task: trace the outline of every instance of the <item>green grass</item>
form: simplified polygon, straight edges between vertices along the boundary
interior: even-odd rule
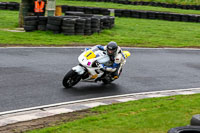
[[[0,28],[13,28],[18,27],[18,19],[19,15],[18,11],[14,11],[4,10],[0,10]]]
[[[35,46],[42,46],[40,45],[47,46],[49,45],[54,46],[66,46],[75,44],[80,45],[85,45],[106,44],[112,40],[116,41],[119,45],[124,46],[147,47],[200,47],[200,23],[173,22],[157,20],[138,19],[128,18],[116,18],[116,24],[114,28],[110,30],[104,30],[102,33],[89,36],[66,36],[62,34],[58,34],[56,35],[50,32],[45,32],[37,31],[33,32],[17,33],[5,31],[1,30],[4,29],[17,27],[18,23],[18,11],[9,11],[1,10],[0,13],[0,46],[6,46],[4,45],[13,46],[17,45],[24,46],[32,45]]]
[[[90,110],[98,113],[98,115],[93,116],[89,116],[84,118],[53,127],[49,128],[38,130],[31,131],[27,133],[165,133],[171,128],[189,125],[192,115],[200,113],[200,103],[199,101],[200,97],[200,94],[185,96],[177,96],[161,98],[157,98],[145,99],[137,101],[133,101],[125,103],[117,104],[106,106],[100,106]]]

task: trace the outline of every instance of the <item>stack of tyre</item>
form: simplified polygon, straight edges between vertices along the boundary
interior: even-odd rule
[[[91,17],[91,29],[92,33],[97,33],[95,32],[99,33],[101,30],[101,26],[102,28],[101,23],[100,19],[101,20],[99,17],[93,17],[95,16]]]
[[[190,123],[190,125],[186,126],[179,127],[173,128],[168,131],[168,133],[200,133],[200,114],[196,114],[198,115],[194,115],[191,120]]]
[[[47,27],[47,30],[53,31],[54,35],[55,34],[61,33],[61,28],[63,17],[61,16],[49,16],[48,19],[46,29]]]
[[[46,30],[53,31],[54,34],[62,33],[65,35],[90,35],[94,33],[98,33],[102,30],[105,29],[109,29],[113,27],[114,25],[114,19],[116,18],[109,16],[102,16],[98,15],[84,14],[80,12],[78,13],[68,13],[71,15],[65,16],[52,16],[46,17],[42,16],[36,17],[38,16],[28,16],[24,18],[25,25],[24,26],[25,31],[29,31],[40,30],[44,31]],[[78,16],[72,16],[74,15],[80,15]]]
[[[38,30],[45,31],[46,31],[47,19],[47,17],[43,16],[39,16],[38,19],[38,28],[37,26]]]
[[[104,8],[90,7],[82,7],[74,6],[62,5],[62,12],[65,13],[67,11],[73,11],[84,12],[86,14],[97,14],[106,15],[110,15],[110,11],[108,9]]]
[[[37,30],[38,24],[38,17],[36,16],[27,16],[25,17],[24,18],[24,30],[27,32],[29,32]]]
[[[91,18],[86,17],[84,18],[85,20],[85,25],[84,34],[87,35],[91,35],[92,34],[91,25]]]
[[[114,27],[115,19],[113,16],[103,16],[101,20],[101,21],[103,24],[102,29],[110,29]]]
[[[78,18],[76,21],[75,30],[75,34],[78,35],[84,35],[85,26],[86,20],[87,19],[82,18]]]
[[[76,18],[64,18],[63,20],[61,30],[62,28],[62,33],[65,35],[75,35],[75,30]]]
[[[99,32],[103,29],[110,29],[114,27],[115,19],[115,17],[111,16],[94,15],[92,14],[84,14],[84,12],[76,12],[69,11],[65,12],[65,15],[69,15],[78,16],[83,18],[86,19],[85,30],[85,34],[87,34],[85,35],[90,34],[90,30],[91,32],[92,33]]]

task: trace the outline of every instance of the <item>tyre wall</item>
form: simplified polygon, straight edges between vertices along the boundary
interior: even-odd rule
[[[109,2],[121,4],[132,5],[137,5],[152,6],[158,7],[173,8],[185,9],[192,10],[200,10],[200,5],[186,5],[176,4],[172,4],[157,2],[148,2],[140,1],[136,1],[132,2],[134,1],[122,0],[80,0],[83,1],[88,1],[103,2]]]
[[[70,11],[83,12],[86,14],[99,14],[106,15],[110,15],[110,11],[108,9],[104,8],[89,7],[85,7],[75,6],[62,5],[62,12],[65,13],[66,11]]]
[[[0,2],[0,9],[5,10],[19,10],[19,8],[20,4],[16,2]]]
[[[41,16],[40,17],[34,16],[28,16],[24,18],[24,22],[25,22],[24,28],[26,32],[29,32],[37,30],[45,31],[47,30],[51,31],[56,34],[63,33],[61,34],[68,35],[91,35],[94,33],[100,33],[102,30],[107,29],[112,29],[114,26],[115,21],[115,17],[111,16],[102,16],[98,15],[84,14],[83,12],[79,12],[80,14],[79,16],[77,13],[71,12],[66,13],[71,15],[61,16],[51,16],[47,17]]]
[[[200,5],[184,5],[176,4],[172,4],[157,2],[148,2],[140,1],[136,1],[132,2],[134,1],[122,0],[81,0],[84,1],[88,1],[103,2],[109,2],[121,4],[132,5],[137,5],[152,6],[159,7],[172,8],[176,8],[190,10],[200,10]],[[6,9],[15,10],[19,10],[19,3],[15,2],[0,2],[0,9]],[[75,10],[70,10],[73,11]]]
[[[115,12],[115,16],[118,17],[126,17],[135,18],[152,19],[157,19],[162,20],[175,21],[192,22],[200,22],[200,15],[190,14],[181,14],[175,13],[163,12],[149,11],[133,10],[116,9]]]

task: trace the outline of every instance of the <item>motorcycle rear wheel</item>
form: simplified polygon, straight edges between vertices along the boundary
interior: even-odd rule
[[[65,76],[62,83],[65,88],[69,88],[75,85],[81,80],[81,76],[79,75],[77,74],[79,73],[74,72],[76,71],[70,70]]]
[[[106,80],[107,79],[102,79],[102,82],[105,84],[109,84],[114,80],[110,81]]]

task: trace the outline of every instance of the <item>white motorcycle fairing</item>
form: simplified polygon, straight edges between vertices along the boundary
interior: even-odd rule
[[[81,75],[87,71],[88,71],[89,75],[86,79],[82,79],[82,81],[95,81],[96,79],[101,77],[104,73],[104,72],[100,70],[100,67],[96,64],[94,63],[104,64],[108,64],[109,61],[110,63],[110,59],[108,55],[103,51],[102,51],[95,47],[94,46],[91,50],[85,51],[78,57],[78,62],[79,60],[80,65],[78,65],[72,68],[72,70],[73,70],[79,74],[80,75]],[[91,56],[93,57],[88,57]]]
[[[79,74],[80,75],[81,75],[85,72],[85,68],[79,65],[76,66],[71,69],[73,70]]]

